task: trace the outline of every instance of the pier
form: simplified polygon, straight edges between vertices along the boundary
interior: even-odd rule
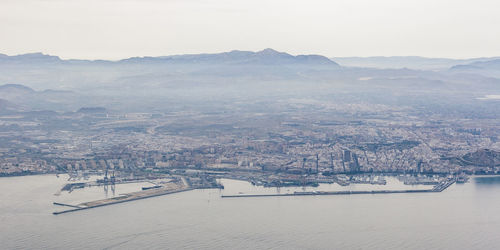
[[[119,196],[111,198],[93,201],[81,203],[77,205],[73,205],[55,202],[52,204],[62,206],[71,207],[72,209],[60,211],[53,212],[54,216],[55,215],[83,210],[127,202],[149,198],[159,196],[193,190],[185,181],[181,181],[174,183],[168,183],[161,187],[135,192],[129,193]]]
[[[98,203],[93,205],[85,206],[76,206],[65,204],[63,205],[65,206],[69,206],[75,208],[73,209],[53,212],[54,215],[57,215],[65,213],[73,212],[94,208],[111,205],[138,200],[154,197],[170,194],[193,190],[192,188],[187,188],[185,189],[177,190],[173,190],[155,193],[147,195],[130,198],[124,197],[126,198],[121,199],[123,196],[97,201],[101,203]],[[59,205],[61,204],[57,204],[55,205]]]
[[[52,203],[55,205],[62,206],[71,207],[77,209],[79,209],[83,207],[67,204],[55,202]]]
[[[441,183],[440,183],[431,189],[413,190],[383,190],[361,191],[319,191],[303,192],[299,192],[280,194],[250,194],[228,195],[222,195],[221,198],[233,198],[256,197],[265,197],[288,196],[298,196],[333,195],[344,195],[367,194],[383,194],[406,193],[435,193],[443,191],[454,183],[455,183],[455,179],[450,179]]]

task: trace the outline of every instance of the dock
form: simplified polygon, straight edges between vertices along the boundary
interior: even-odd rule
[[[67,204],[55,202],[53,202],[53,205],[63,206],[70,207],[78,209],[82,207],[78,206]]]
[[[53,202],[54,205],[64,206],[71,207],[72,209],[60,211],[53,212],[54,215],[56,215],[73,212],[94,208],[111,205],[138,200],[170,194],[188,191],[193,190],[190,186],[186,186],[184,182],[180,182],[178,183],[167,183],[166,185],[159,188],[149,189],[141,191],[129,193],[119,196],[111,198],[93,201],[81,203],[77,205],[64,204],[64,203]]]
[[[221,198],[235,198],[258,197],[265,197],[288,196],[305,196],[328,195],[344,195],[367,194],[383,194],[406,193],[433,193],[442,192],[454,183],[456,181],[451,179],[440,183],[431,189],[402,190],[383,190],[361,191],[319,191],[303,192],[299,192],[280,194],[250,194],[228,195],[222,195]]]

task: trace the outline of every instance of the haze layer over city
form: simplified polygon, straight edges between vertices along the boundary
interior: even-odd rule
[[[0,64],[0,186],[4,191],[0,196],[0,237],[6,248],[57,249],[119,248],[176,249],[339,249],[491,249],[500,244],[499,194],[500,188],[500,35],[492,30],[500,23],[493,1],[463,2],[451,1],[414,3],[409,1],[241,1],[112,1],[47,1],[26,0],[1,2]]]

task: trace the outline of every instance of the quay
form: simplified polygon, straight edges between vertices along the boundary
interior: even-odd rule
[[[53,202],[54,205],[65,206],[74,208],[78,209],[82,207],[78,206],[67,204],[55,202]]]
[[[132,201],[144,199],[159,196],[176,193],[192,190],[194,190],[192,188],[188,188],[186,189],[169,191],[165,192],[155,193],[150,195],[131,198],[127,199],[123,199],[113,200],[115,198],[107,199],[109,201],[98,204],[87,206],[71,206],[75,208],[74,209],[59,211],[53,212],[54,215],[58,215],[60,214],[72,212],[89,209],[94,208],[122,203]],[[122,198],[120,197],[114,197],[117,198]]]
[[[73,209],[66,210],[53,212],[54,215],[78,211],[121,203],[144,199],[159,196],[193,190],[193,188],[185,184],[188,184],[183,181],[184,182],[172,183],[168,183],[163,186],[159,188],[149,189],[141,191],[135,192],[130,193],[115,197],[106,199],[98,200],[94,201],[86,202],[76,205],[72,205],[55,202],[52,203],[55,205],[72,207]]]
[[[455,179],[451,179],[441,183],[437,185],[431,189],[411,190],[383,190],[361,191],[321,191],[303,192],[299,192],[280,194],[251,194],[229,195],[222,195],[221,198],[233,198],[256,197],[265,197],[288,196],[295,196],[328,195],[344,195],[367,194],[382,194],[405,193],[434,193],[443,191],[454,183],[455,183]]]

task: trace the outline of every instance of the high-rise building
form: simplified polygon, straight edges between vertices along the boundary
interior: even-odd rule
[[[333,153],[330,153],[330,163],[332,172],[334,172],[334,160]]]
[[[316,154],[316,173],[319,173],[319,154]]]
[[[351,160],[351,152],[348,150],[344,150],[343,153],[343,158],[344,162],[350,162]]]

